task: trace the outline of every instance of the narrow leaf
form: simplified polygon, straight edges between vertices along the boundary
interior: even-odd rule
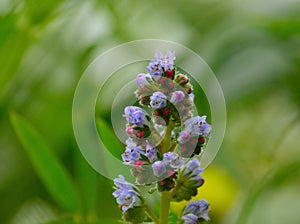
[[[62,165],[57,159],[49,148],[31,124],[19,115],[12,113],[11,116],[11,121],[17,135],[19,139],[24,147],[35,170],[47,189],[48,191],[60,206],[65,209],[72,212],[79,210],[79,202],[77,194],[72,183],[71,179],[69,175]]]

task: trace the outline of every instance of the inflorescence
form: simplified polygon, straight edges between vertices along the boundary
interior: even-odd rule
[[[160,192],[169,192],[170,200],[178,202],[184,200],[189,201],[192,197],[197,195],[198,188],[204,184],[204,180],[202,176],[203,170],[200,166],[199,155],[201,155],[206,139],[210,137],[211,126],[206,121],[206,116],[198,116],[195,110],[193,88],[189,81],[188,76],[184,74],[174,65],[175,53],[168,51],[166,55],[159,53],[154,54],[156,59],[151,60],[147,68],[148,73],[144,73],[138,74],[136,79],[137,89],[135,93],[138,99],[139,105],[135,106],[129,106],[124,109],[124,117],[127,121],[126,132],[128,136],[126,143],[126,148],[122,156],[124,164],[131,166],[131,173],[136,179],[136,185],[127,182],[122,175],[114,180],[116,188],[113,194],[117,201],[126,221],[133,223],[142,223],[148,216],[156,223],[160,223],[149,210],[145,200],[139,190],[138,185],[150,185],[156,182],[156,189]],[[179,221],[176,223],[193,224],[200,223],[209,220],[208,214],[209,204],[204,200],[189,202],[178,217]],[[145,109],[151,110],[151,116]]]

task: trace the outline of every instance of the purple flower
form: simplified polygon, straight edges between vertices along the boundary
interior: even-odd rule
[[[189,203],[184,210],[184,214],[190,213],[188,214],[193,214],[199,218],[202,218],[207,221],[209,220],[208,214],[209,208],[209,203],[205,200],[201,200],[197,201],[194,201]]]
[[[159,177],[165,174],[166,172],[166,167],[164,163],[165,162],[160,161],[156,161],[156,162],[152,164],[153,171],[155,176]]]
[[[149,74],[155,77],[157,77],[163,73],[163,69],[160,61],[155,60],[151,60],[148,66],[147,65],[147,70]]]
[[[136,192],[131,190],[124,190],[119,192],[116,198],[117,198],[117,203],[122,206],[121,207],[123,212],[125,212],[129,209],[134,207],[133,206],[137,203],[138,200]]]
[[[150,96],[150,101],[151,99],[150,103],[151,107],[156,109],[165,107],[167,102],[167,96],[160,92],[154,92],[152,96]]]
[[[126,181],[125,180],[123,176],[121,175],[119,175],[119,177],[114,179],[114,184],[119,188],[130,190],[134,185]]]
[[[140,200],[138,196],[138,193],[133,189],[134,185],[126,181],[122,175],[119,175],[119,177],[115,179],[114,178],[114,182],[117,187],[117,189],[113,192],[113,196],[117,199],[117,203],[121,206],[120,207],[124,213],[125,212],[130,208],[131,208],[136,205],[138,205],[140,204]]]
[[[163,162],[167,165],[168,165],[173,168],[177,168],[181,166],[182,165],[184,161],[176,154],[172,152],[166,152],[168,153],[164,153],[163,158]]]
[[[190,93],[189,96],[190,100],[193,101],[194,101],[194,99],[195,95],[192,93]]]
[[[206,116],[201,116],[203,117],[197,116],[192,118],[191,118],[187,120],[184,122],[185,128],[185,129],[189,131],[194,135],[199,135],[205,137],[210,137],[210,133],[209,135],[211,129],[211,125],[208,124],[205,120],[206,120]]]
[[[147,77],[148,76],[150,75],[146,74],[141,73],[137,75],[136,82],[138,86],[142,85],[143,84],[148,84]]]
[[[137,147],[133,147],[127,146],[125,151],[122,155],[122,158],[124,162],[124,164],[133,164],[141,158],[140,154],[143,154],[143,150]]]
[[[145,154],[148,158],[151,163],[152,163],[157,160],[157,149],[152,145],[148,143],[147,142],[146,148],[146,152]]]
[[[178,140],[179,143],[182,144],[186,142],[190,139],[190,133],[188,131],[184,130],[185,131],[181,131],[177,140]]]
[[[175,54],[175,52],[167,51],[166,55],[161,54],[160,52],[156,52],[155,54],[156,60],[160,62],[161,66],[163,67],[165,71],[169,69],[173,69],[174,67],[174,60],[176,59]]]
[[[180,91],[175,91],[174,93],[173,91],[170,102],[174,104],[176,104],[183,100],[185,97],[185,96],[184,92]]]
[[[203,122],[201,126],[200,124],[199,131],[199,135],[206,137],[210,137],[211,125],[205,122]]]
[[[129,139],[128,137],[125,143],[127,144],[125,145],[129,147],[133,147],[137,146],[136,141],[135,143],[133,139],[129,137]]]
[[[134,106],[129,106],[124,109],[124,116],[129,124],[130,123],[131,123],[138,126],[146,123],[146,117],[145,113],[141,108]]]
[[[198,175],[202,173],[203,172],[203,168],[200,168],[200,163],[198,159],[196,158],[194,158],[189,161],[188,162],[185,166],[188,171],[192,171],[193,174]]]
[[[183,216],[182,215],[182,220],[184,220],[184,224],[197,224],[198,217],[196,215],[192,214],[187,214]]]
[[[145,123],[146,119],[144,111],[136,111],[132,113],[132,123],[136,125],[141,125]]]

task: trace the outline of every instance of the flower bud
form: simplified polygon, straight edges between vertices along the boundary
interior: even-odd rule
[[[174,74],[173,70],[169,69],[165,72],[165,77],[171,79],[173,79],[174,75]]]
[[[174,80],[175,82],[182,86],[188,83],[189,81],[188,77],[187,76],[180,73],[180,74],[177,75]]]
[[[134,223],[143,223],[145,218],[146,218],[145,207],[146,206],[134,206],[134,207],[129,209],[123,214],[124,218],[127,222]]]

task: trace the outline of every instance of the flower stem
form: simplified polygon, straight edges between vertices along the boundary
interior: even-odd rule
[[[161,193],[161,198],[160,213],[160,217],[159,224],[168,224],[169,215],[170,203],[170,194],[168,191],[164,191],[162,192]],[[173,128],[174,123],[170,118],[162,144],[162,148],[161,153],[162,155],[170,150],[171,144],[171,136]]]
[[[163,224],[168,224],[169,213],[170,203],[170,196],[169,192],[165,191],[162,191],[164,192],[161,192],[161,199],[160,216],[160,222],[158,223]]]
[[[161,154],[163,154],[169,151],[169,150],[171,146],[171,136],[173,128],[173,122],[170,117],[169,123],[167,127],[165,135],[163,141],[162,146],[162,150]]]
[[[149,216],[153,221],[155,224],[159,224],[159,220],[147,204],[145,206],[146,211]]]

